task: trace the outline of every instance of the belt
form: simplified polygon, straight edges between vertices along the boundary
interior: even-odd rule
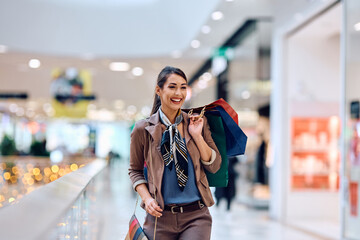
[[[197,210],[202,209],[205,205],[202,200],[200,200],[188,204],[182,205],[166,205],[164,209],[166,211],[171,211],[173,214],[178,213],[189,212]]]

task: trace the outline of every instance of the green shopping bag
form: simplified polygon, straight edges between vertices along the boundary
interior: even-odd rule
[[[220,169],[215,173],[211,173],[205,170],[205,171],[209,184],[210,187],[226,187],[228,184],[228,163],[226,143],[226,137],[224,128],[222,120],[220,116],[212,115],[208,114],[210,115],[206,115],[211,132],[212,137],[220,153],[222,160]]]

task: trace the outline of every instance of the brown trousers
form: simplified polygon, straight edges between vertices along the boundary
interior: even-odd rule
[[[174,214],[170,211],[163,211],[162,217],[158,218],[157,223],[155,240],[210,240],[211,233],[212,219],[209,211],[206,206],[201,209],[189,212],[181,213],[176,213]],[[145,220],[143,228],[145,233],[150,240],[153,240],[153,236],[155,223],[155,217],[147,213]]]

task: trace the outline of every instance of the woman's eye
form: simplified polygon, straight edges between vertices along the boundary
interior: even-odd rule
[[[169,88],[171,88],[172,89],[176,87],[173,86],[169,86]]]
[[[186,87],[182,87],[181,89],[186,90]]]

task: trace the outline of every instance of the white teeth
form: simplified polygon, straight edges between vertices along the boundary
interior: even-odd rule
[[[172,99],[172,101],[179,102],[182,100],[180,99]]]

